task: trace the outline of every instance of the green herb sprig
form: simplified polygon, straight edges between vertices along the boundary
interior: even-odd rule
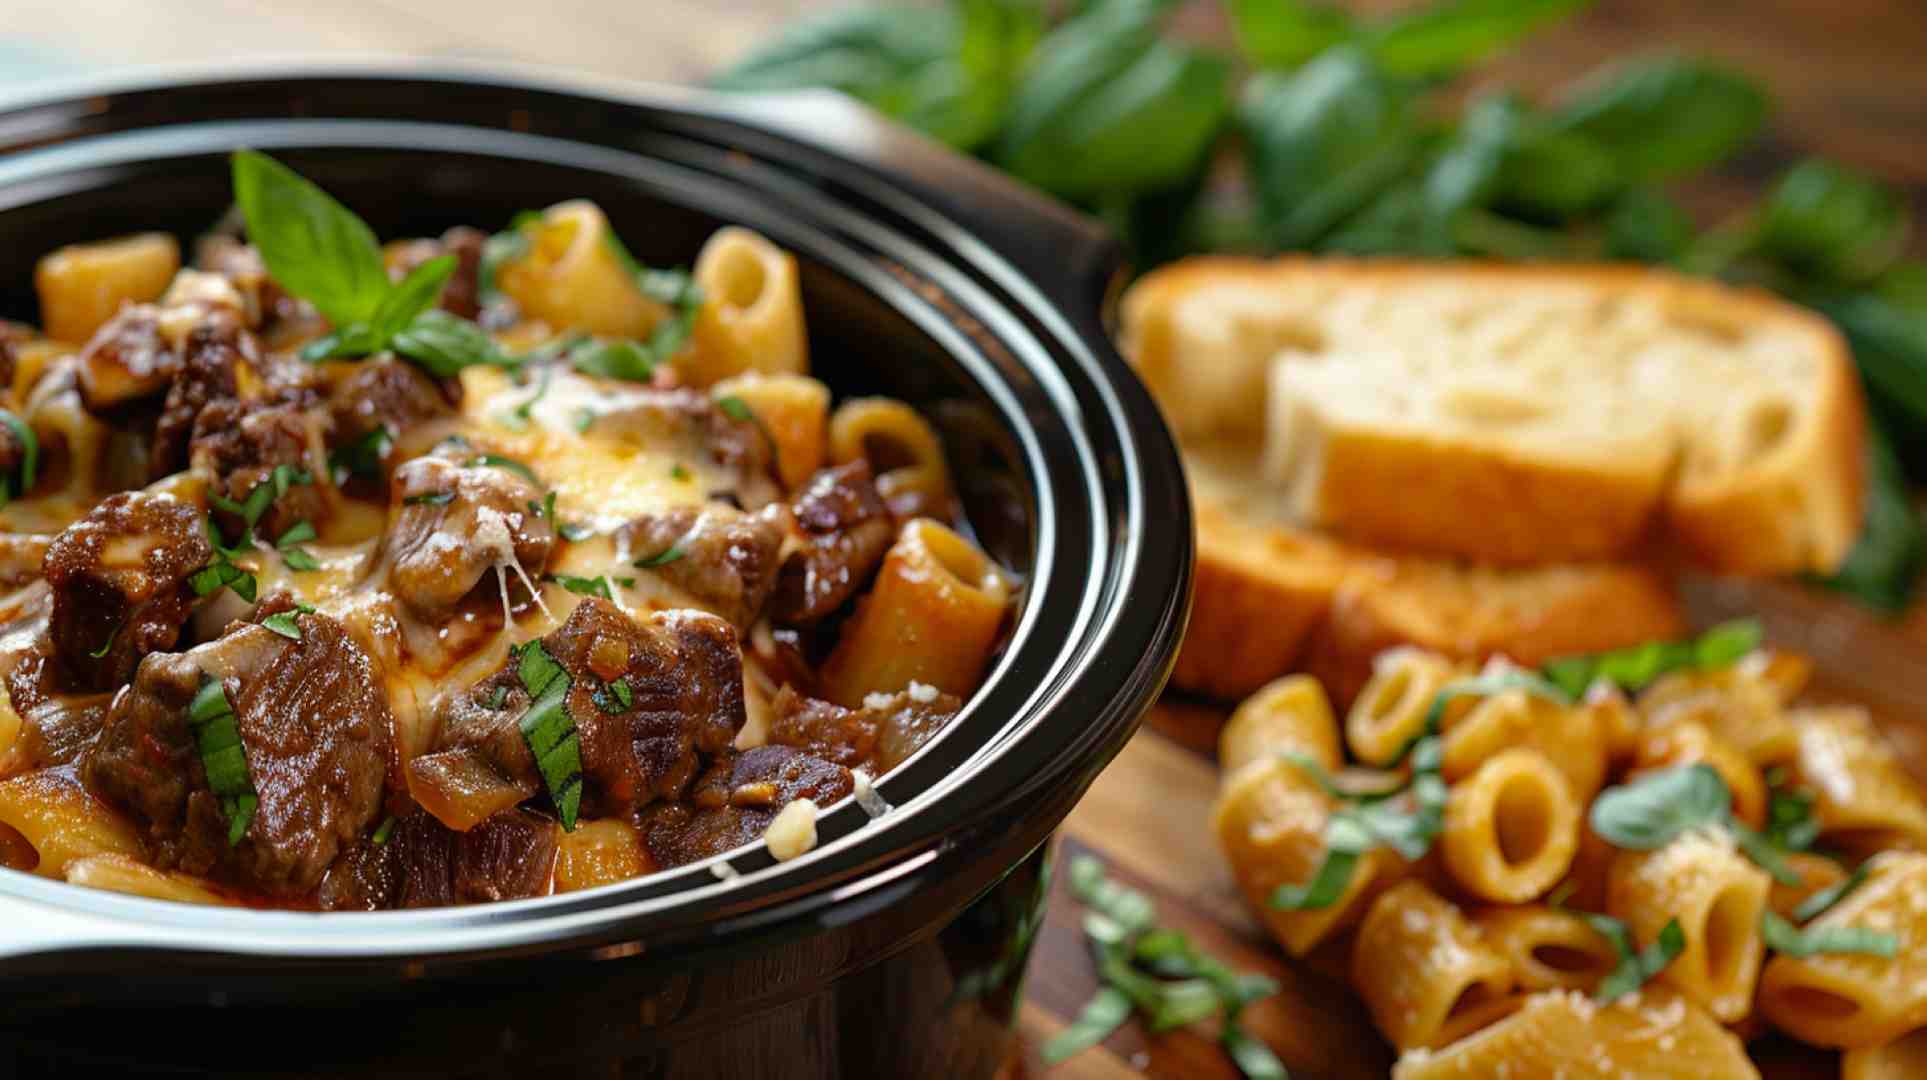
[[[550,655],[538,639],[514,648],[517,677],[533,702],[517,724],[537,764],[565,832],[575,830],[582,794],[583,776],[580,737],[566,701],[573,682],[566,670]]]
[[[28,493],[37,483],[40,448],[38,438],[31,426],[21,416],[10,410],[0,408],[0,424],[4,424],[20,447],[20,462],[17,471],[0,477],[0,507]]]
[[[1711,670],[1729,667],[1758,648],[1764,636],[1758,620],[1747,619],[1722,623],[1687,641],[1652,641],[1631,647],[1599,653],[1556,658],[1545,663],[1541,672],[1569,698],[1578,699],[1597,681],[1604,681],[1628,693],[1638,692],[1667,674],[1682,670]]]
[[[258,807],[258,795],[252,783],[244,744],[241,739],[236,716],[220,681],[203,673],[200,689],[188,706],[187,718],[210,789],[218,799],[222,812],[229,822],[228,846],[236,846],[248,828]]]
[[[1647,851],[1663,848],[1684,833],[1697,829],[1723,829],[1730,833],[1741,851],[1782,885],[1797,886],[1801,880],[1767,834],[1754,831],[1733,816],[1731,792],[1717,770],[1701,762],[1656,772],[1602,791],[1593,802],[1588,819],[1594,833],[1621,849]]]
[[[1822,954],[1857,954],[1891,958],[1898,953],[1898,939],[1893,933],[1858,927],[1798,927],[1770,910],[1762,914],[1761,935],[1767,947],[1783,954],[1800,957]],[[1864,883],[1871,870],[1863,864],[1843,880],[1806,898],[1792,912],[1794,922],[1808,923],[1823,914]]]
[[[1247,1005],[1277,992],[1277,984],[1265,976],[1235,972],[1177,931],[1157,926],[1155,909],[1147,896],[1108,877],[1097,858],[1080,854],[1071,860],[1068,878],[1072,893],[1089,908],[1083,926],[1100,978],[1100,989],[1075,1020],[1043,1046],[1042,1055],[1047,1064],[1055,1064],[1101,1042],[1139,1010],[1153,1032],[1166,1031],[1217,1016],[1221,1018],[1220,1042],[1245,1076],[1260,1080],[1287,1078],[1289,1074],[1268,1047],[1244,1031],[1237,1021]]]

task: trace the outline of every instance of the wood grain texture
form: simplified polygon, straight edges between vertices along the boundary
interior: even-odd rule
[[[1077,906],[1063,885],[1063,861],[1080,850],[1097,854],[1122,879],[1155,897],[1161,918],[1241,970],[1267,973],[1284,989],[1247,1013],[1246,1025],[1275,1049],[1299,1079],[1384,1077],[1391,1055],[1343,984],[1309,966],[1289,965],[1245,909],[1205,828],[1217,778],[1211,755],[1222,711],[1211,705],[1169,701],[1097,783],[1067,823],[1057,850],[1058,878],[1028,977],[1021,1052],[1008,1076],[1109,1080],[1138,1076],[1211,1078],[1236,1075],[1205,1030],[1152,1036],[1129,1024],[1100,1046],[1046,1071],[1036,1050],[1074,1016],[1096,987]],[[503,59],[656,81],[693,82],[799,13],[841,5],[836,0],[329,0],[10,0],[0,27],[0,44],[25,47],[48,68],[78,73],[129,65],[231,61],[238,57],[391,54]],[[1688,194],[1700,211],[1715,216],[1746,200],[1785,163],[1808,153],[1833,155],[1911,189],[1918,213],[1927,216],[1927,5],[1917,0],[1599,0],[1592,9],[1492,67],[1468,92],[1505,82],[1546,94],[1626,52],[1671,49],[1711,53],[1766,80],[1777,102],[1774,125],[1759,149]],[[1927,776],[1927,604],[1900,622],[1884,622],[1823,593],[1791,586],[1695,581],[1689,593],[1701,618],[1760,610],[1774,638],[1820,658],[1822,694],[1866,702],[1887,726],[1918,775]],[[1778,1042],[1760,1049],[1772,1077],[1832,1076],[1833,1057]],[[1194,0],[1183,15],[1185,32],[1222,38],[1225,22],[1210,0]],[[1372,8],[1397,7],[1401,0],[1373,0]]]

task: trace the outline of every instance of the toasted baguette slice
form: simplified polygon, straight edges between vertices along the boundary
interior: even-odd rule
[[[1518,565],[1624,559],[1653,537],[1716,571],[1765,574],[1831,570],[1847,555],[1860,527],[1865,418],[1850,357],[1840,336],[1823,319],[1762,294],[1635,267],[1512,267],[1482,264],[1223,259],[1193,259],[1147,276],[1124,298],[1123,345],[1186,443],[1223,438],[1263,446],[1263,483],[1288,517],[1376,547]]]
[[[1348,702],[1366,682],[1376,654],[1397,645],[1415,645],[1475,663],[1497,653],[1530,665],[1558,656],[1681,636],[1688,624],[1667,578],[1649,568],[1599,565],[1496,569],[1434,559],[1385,557],[1284,523],[1255,499],[1249,464],[1240,464],[1235,450],[1205,445],[1186,453],[1198,526],[1196,586],[1190,627],[1172,679],[1180,689],[1228,700],[1247,696],[1275,677],[1291,671],[1308,671],[1321,678],[1336,701]]]

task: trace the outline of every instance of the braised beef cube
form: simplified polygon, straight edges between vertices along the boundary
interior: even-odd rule
[[[960,698],[923,687],[890,695],[872,694],[855,710],[803,696],[785,686],[773,701],[770,742],[804,749],[824,759],[879,775],[897,766],[934,737],[962,707]]]
[[[283,475],[292,479],[268,505],[265,513],[255,524],[256,536],[271,542],[302,521],[318,525],[328,516],[331,504],[323,486],[331,483],[324,469],[317,469],[327,417],[325,411],[288,404],[253,403],[230,398],[212,402],[202,411],[196,423],[191,456],[193,466],[211,478],[209,493],[243,505],[260,484],[273,484],[275,469],[285,467]],[[227,537],[239,538],[247,523],[230,509],[215,509],[215,517]]]
[[[439,239],[420,239],[397,245],[387,259],[390,276],[398,280],[424,263],[444,255],[455,255],[457,262],[453,273],[447,280],[439,300],[440,309],[473,321],[479,314],[479,270],[487,234],[471,227],[460,226],[447,230]]]
[[[298,640],[257,624],[233,624],[221,638],[183,653],[156,653],[143,659],[131,686],[116,696],[101,737],[81,760],[81,775],[90,788],[126,811],[144,833],[157,866],[211,876],[253,892],[282,897],[302,895],[314,889],[341,851],[361,837],[381,812],[385,787],[396,767],[393,726],[376,668],[339,623],[324,614],[293,615]],[[244,754],[246,777],[258,802],[236,842],[230,843],[230,827],[237,817],[211,785],[189,709],[210,678],[220,683]]]
[[[548,788],[519,725],[534,704],[523,675],[552,660],[570,681],[562,706],[578,740],[583,782],[581,809],[584,816],[604,816],[682,794],[710,759],[728,750],[745,720],[741,658],[734,629],[715,615],[691,610],[666,611],[638,620],[598,597],[580,603],[562,627],[541,639],[539,655],[524,647],[502,671],[453,699],[440,713],[437,749],[408,763],[412,789],[423,806],[451,828],[466,828],[507,805]]]
[[[524,577],[532,584],[544,572],[556,538],[553,523],[538,510],[545,492],[513,468],[486,464],[469,451],[433,454],[408,461],[396,469],[392,486],[389,529],[384,541],[389,589],[419,616],[429,619],[445,618],[499,566],[507,581],[491,580],[487,587],[499,590]]]
[[[760,838],[782,808],[797,799],[808,798],[824,809],[851,793],[854,782],[849,769],[788,746],[764,746],[726,757],[707,771],[687,798],[649,808],[639,819],[646,849],[661,867],[682,865],[737,848]]]
[[[895,536],[896,526],[874,486],[868,462],[860,460],[818,472],[792,504],[792,515],[807,541],[785,561],[775,592],[772,615],[779,622],[801,626],[812,625],[832,615],[871,580]]]
[[[700,607],[724,618],[740,630],[746,629],[762,610],[774,585],[784,532],[773,507],[753,515],[716,503],[702,508],[681,507],[639,517],[617,531],[618,548],[653,564],[644,568],[683,592]]]
[[[328,397],[333,432],[331,449],[339,455],[365,446],[364,454],[377,459],[369,462],[348,462],[350,468],[379,464],[391,441],[434,420],[454,415],[461,399],[461,383],[453,379],[437,381],[413,364],[393,358],[360,361],[335,384]]]
[[[79,353],[77,368],[78,384],[84,405],[92,412],[103,413],[129,403],[163,393],[180,365],[180,356],[170,340],[161,331],[161,309],[152,303],[126,306],[99,328]]]
[[[371,910],[435,907],[545,896],[551,889],[561,831],[554,819],[516,808],[495,814],[466,832],[452,831],[426,813],[415,811],[396,820],[381,844],[369,836],[344,853],[329,870],[316,896],[326,910]]]
[[[107,691],[127,681],[142,656],[171,649],[198,599],[189,577],[209,563],[213,554],[198,508],[168,495],[136,491],[111,495],[51,542],[42,568],[52,591],[49,633],[61,667],[73,687]]]
[[[240,396],[240,369],[245,365],[259,365],[258,349],[252,336],[242,329],[237,316],[225,309],[213,308],[187,332],[179,354],[178,369],[173,373],[150,448],[149,476],[156,479],[188,467],[191,442],[202,410],[215,402]]]
[[[45,584],[31,587],[40,596],[23,606],[23,614],[0,627],[0,639],[19,645],[0,653],[0,666],[10,704],[20,724],[13,750],[29,770],[73,763],[92,742],[102,728],[113,695],[103,692],[67,692],[47,629],[49,602]]]

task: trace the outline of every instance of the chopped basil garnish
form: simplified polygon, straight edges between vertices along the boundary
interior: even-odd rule
[[[1089,909],[1083,927],[1096,955],[1101,990],[1076,1021],[1048,1042],[1041,1053],[1053,1065],[1103,1040],[1129,1017],[1132,1008],[1142,1012],[1151,1031],[1165,1031],[1221,1015],[1221,1041],[1235,1063],[1251,1077],[1283,1077],[1283,1068],[1269,1050],[1238,1028],[1237,1019],[1248,1004],[1277,992],[1277,983],[1260,975],[1237,973],[1193,944],[1183,933],[1156,926],[1153,905],[1144,894],[1109,879],[1096,859],[1081,854],[1070,862],[1070,889]]]
[[[659,357],[643,344],[627,339],[588,342],[573,350],[568,356],[574,369],[587,374],[645,383],[652,381]]]
[[[228,586],[245,601],[252,603],[256,595],[256,581],[253,575],[229,561],[224,553],[217,552],[216,558],[206,567],[189,576],[188,583],[198,597],[206,597]]]
[[[0,507],[13,499],[25,496],[36,485],[39,454],[39,445],[37,437],[31,426],[17,414],[10,410],[0,409],[0,423],[4,423],[12,431],[22,448],[20,467],[17,473],[0,478]]]
[[[423,505],[442,506],[451,502],[454,497],[454,492],[433,492],[416,494],[405,497],[403,501],[405,505]]]
[[[1667,673],[1685,669],[1708,670],[1729,667],[1758,647],[1762,639],[1761,627],[1756,620],[1740,620],[1717,625],[1694,639],[1677,642],[1656,641],[1602,653],[1557,658],[1544,664],[1542,670],[1547,678],[1573,699],[1582,696],[1595,682],[1602,679],[1628,692],[1637,692]]]
[[[1855,954],[1891,958],[1898,954],[1898,939],[1894,934],[1860,927],[1820,927],[1798,928],[1770,910],[1762,913],[1761,936],[1766,947],[1787,956],[1804,957],[1819,954]]]
[[[310,521],[302,520],[289,528],[275,542],[275,546],[282,554],[284,563],[291,569],[297,571],[312,571],[320,568],[320,564],[313,555],[297,545],[316,539],[318,534]]]
[[[602,712],[613,714],[618,714],[627,710],[633,704],[633,692],[625,679],[619,679],[612,683],[605,683],[598,687],[592,695],[592,700]]]
[[[586,406],[578,407],[573,423],[574,429],[577,433],[586,433],[593,424],[598,415],[593,408]]]
[[[505,425],[516,431],[522,431],[527,429],[532,419],[532,409],[548,392],[553,381],[554,369],[550,367],[543,367],[537,390],[512,409],[498,418]]]
[[[1865,864],[1857,868],[1846,878],[1832,886],[1815,892],[1796,906],[1792,913],[1795,920],[1801,923],[1809,922],[1831,908],[1865,881],[1870,871]]]
[[[497,467],[516,473],[535,485],[540,483],[532,469],[526,464],[518,460],[494,453],[482,453],[471,458],[464,463],[470,467]]]
[[[565,831],[574,831],[581,799],[583,780],[579,733],[566,705],[572,682],[568,674],[538,641],[530,641],[517,650],[517,675],[533,702],[517,724],[535,759]]]
[[[631,577],[616,577],[612,579],[607,576],[586,577],[561,574],[549,574],[545,579],[560,585],[567,590],[578,595],[595,596],[604,599],[613,599],[609,585],[611,579],[622,588],[632,588],[636,580]]]
[[[473,366],[490,366],[513,369],[519,365],[519,359],[504,354],[485,330],[474,323],[438,308],[423,312],[389,342],[392,348],[432,375],[441,378],[456,377],[462,369]]]
[[[210,790],[219,800],[222,811],[229,821],[228,845],[235,846],[244,834],[258,806],[258,797],[252,784],[236,718],[220,681],[203,674],[201,688],[188,707],[188,725],[195,738]]]
[[[269,616],[262,620],[261,625],[272,632],[289,639],[298,641],[302,639],[302,633],[296,620],[298,614],[313,614],[316,608],[304,603],[298,603],[294,610],[280,612]]]
[[[1491,697],[1516,689],[1565,705],[1570,705],[1574,699],[1552,683],[1529,670],[1509,669],[1449,683],[1440,689],[1429,710],[1424,722],[1424,733],[1437,733],[1452,701],[1465,696]],[[1399,758],[1395,758],[1390,764],[1396,764]]]
[[[380,824],[372,836],[372,842],[377,846],[383,846],[388,842],[397,823],[397,817],[389,814]]]
[[[1765,834],[1765,838],[1778,849],[1788,851],[1807,851],[1818,840],[1821,822],[1813,812],[1814,797],[1808,792],[1775,788],[1770,793]]]
[[[634,561],[632,565],[637,568],[656,568],[676,561],[685,557],[686,553],[680,546],[672,544],[669,548],[653,556]]]
[[[1308,882],[1280,884],[1270,899],[1271,907],[1286,910],[1310,910],[1328,907],[1341,898],[1351,882],[1360,858],[1375,847],[1390,847],[1411,862],[1423,857],[1443,828],[1448,789],[1439,772],[1442,766],[1442,745],[1437,735],[1425,734],[1412,746],[1412,773],[1409,781],[1394,789],[1353,792],[1342,789],[1312,760],[1289,759],[1343,805],[1333,811],[1326,825],[1324,859]]]
[[[88,653],[89,657],[98,659],[106,656],[111,650],[121,628],[120,624],[116,625],[110,632],[106,639],[99,648]]]
[[[686,481],[690,479],[691,474],[681,463],[677,463],[672,466],[670,474],[672,478],[678,481]]]
[[[1677,918],[1670,919],[1662,928],[1655,941],[1642,949],[1636,948],[1630,930],[1618,919],[1590,912],[1575,912],[1612,944],[1619,958],[1617,967],[1602,980],[1593,998],[1600,1003],[1610,1003],[1627,994],[1637,990],[1661,972],[1683,951],[1685,944],[1683,930]]]

